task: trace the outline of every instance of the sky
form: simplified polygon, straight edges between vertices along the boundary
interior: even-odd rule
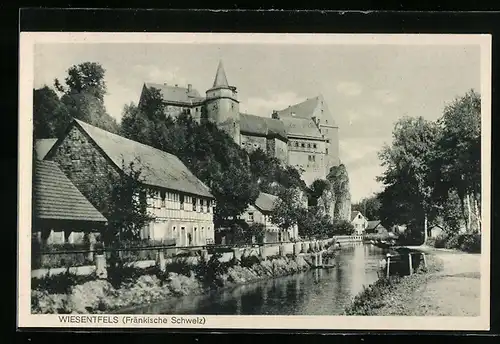
[[[340,142],[340,159],[346,166],[350,178],[352,202],[356,202],[381,190],[381,185],[374,179],[383,172],[377,153],[385,143],[390,143],[394,122],[403,116],[421,116],[432,121],[440,117],[446,104],[471,89],[480,90],[480,45],[352,45],[204,44],[145,43],[141,44],[109,43],[45,43],[35,45],[34,87],[52,86],[55,78],[64,80],[68,67],[87,61],[100,63],[106,71],[105,79],[108,91],[104,101],[108,113],[120,121],[124,105],[138,102],[143,82],[152,82],[185,85],[190,84],[203,95],[213,82],[218,62],[222,60],[229,84],[237,87],[240,104],[240,111],[268,117],[271,112],[322,94],[339,128]]]

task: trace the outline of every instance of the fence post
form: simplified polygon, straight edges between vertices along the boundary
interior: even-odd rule
[[[318,265],[321,267],[323,264],[322,253],[320,253],[322,252],[318,253]]]
[[[412,254],[410,253],[408,254],[409,260],[409,274],[411,275],[413,274],[412,259]]]
[[[427,269],[427,264],[426,257],[425,253],[421,253],[423,260],[425,269],[426,267]]]
[[[96,270],[96,274],[98,278],[106,279],[107,277],[106,258],[105,254],[101,254],[99,255],[97,254],[94,256],[95,260]]]
[[[390,254],[387,254],[387,262],[386,277],[389,278],[390,274],[390,262],[391,258]]]
[[[160,248],[157,252],[156,263],[159,268],[162,272],[166,271],[166,261],[164,255],[164,253]]]

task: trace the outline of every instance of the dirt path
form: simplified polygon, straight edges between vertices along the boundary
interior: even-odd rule
[[[441,271],[413,278],[406,283],[402,283],[401,287],[396,289],[391,297],[391,302],[379,310],[379,314],[388,315],[437,316],[480,316],[480,255],[463,253],[454,251],[442,250],[424,247],[417,248],[437,258],[443,265]]]

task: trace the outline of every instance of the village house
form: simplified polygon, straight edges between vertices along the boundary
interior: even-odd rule
[[[216,75],[212,86],[203,97],[190,83],[185,87],[163,83],[156,83],[144,82],[140,96],[139,105],[151,95],[153,90],[159,90],[165,106],[165,115],[174,118],[184,112],[188,112],[197,121],[210,121],[229,134],[238,145],[250,152],[259,148],[288,165],[296,167],[302,174],[302,178],[309,186],[315,179],[325,179],[331,167],[340,165],[339,154],[339,142],[338,133],[339,129],[322,95],[318,95],[297,104],[292,104],[283,110],[276,110],[269,114],[249,114],[240,112],[240,102],[237,95],[237,87],[229,85],[222,62],[218,66]]]
[[[381,221],[377,220],[373,220],[375,221],[368,221],[365,229],[365,233],[374,234],[388,234],[388,230],[382,226]]]
[[[32,232],[35,238],[39,243],[46,244],[83,243],[86,233],[90,242],[93,238],[93,234],[98,233],[105,228],[107,220],[87,199],[67,177],[55,162],[39,160],[35,162],[33,178],[33,219]]]
[[[296,225],[286,231],[271,222],[271,216],[275,203],[278,199],[278,197],[270,194],[261,192],[256,200],[254,204],[250,205],[244,213],[239,218],[245,220],[248,225],[259,223],[264,225],[265,234],[264,237],[264,243],[287,242],[298,238],[298,226]]]
[[[56,162],[72,182],[81,190],[87,190],[100,178],[105,178],[110,174],[119,175],[132,162],[141,173],[140,180],[149,191],[147,197],[148,211],[155,219],[142,229],[140,238],[158,241],[175,241],[177,246],[193,246],[211,244],[214,240],[214,226],[213,222],[214,198],[206,185],[202,182],[174,155],[106,131],[75,119],[62,137],[58,139],[43,159]]]
[[[430,238],[436,238],[442,234],[443,234],[444,230],[444,227],[439,224],[432,224],[428,226],[428,233]]]
[[[366,229],[368,225],[368,221],[367,220],[362,213],[358,211],[355,211],[351,213],[351,223],[355,229],[355,233],[356,235],[360,235],[364,234],[365,230]]]

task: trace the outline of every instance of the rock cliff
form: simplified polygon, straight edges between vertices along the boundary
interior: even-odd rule
[[[318,200],[318,205],[323,212],[329,215],[332,219],[349,221],[351,214],[351,199],[349,179],[347,171],[344,165],[342,163],[341,165],[332,167],[329,172],[326,179],[329,185]]]

